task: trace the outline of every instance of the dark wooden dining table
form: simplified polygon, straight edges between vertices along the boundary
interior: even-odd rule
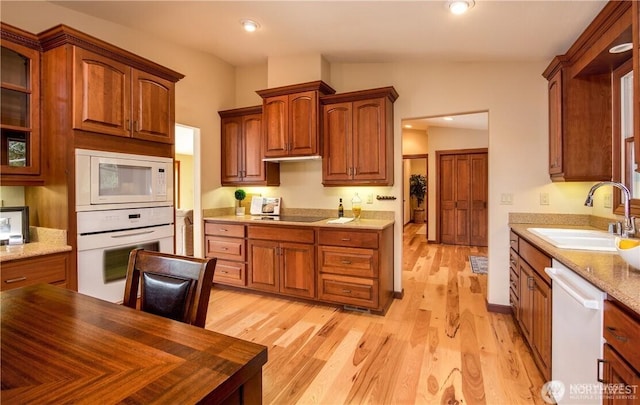
[[[267,348],[263,346],[112,303],[46,284],[41,284],[2,292],[0,296],[1,322],[0,327],[1,403],[86,403],[91,404],[130,403],[149,404],[234,403],[257,404],[262,403],[262,366],[267,362]]]

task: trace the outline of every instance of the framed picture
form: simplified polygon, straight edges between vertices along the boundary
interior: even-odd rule
[[[29,242],[29,206],[22,206],[20,207],[0,207],[0,239],[9,239],[10,236],[14,237],[20,234],[25,244]]]

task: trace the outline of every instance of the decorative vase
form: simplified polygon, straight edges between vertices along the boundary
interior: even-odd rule
[[[239,207],[236,207],[236,215],[239,216],[244,216],[245,214],[245,207],[243,206]]]

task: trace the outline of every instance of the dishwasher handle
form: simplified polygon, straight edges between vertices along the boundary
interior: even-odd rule
[[[547,267],[545,271],[550,277],[555,285],[557,285],[565,291],[579,303],[586,308],[597,310],[601,308],[601,304],[600,300],[589,296],[578,286],[571,282],[571,280],[563,275],[564,270],[562,269],[551,268]]]

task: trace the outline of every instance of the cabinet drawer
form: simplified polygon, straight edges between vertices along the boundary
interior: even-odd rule
[[[319,245],[329,245],[349,247],[367,248],[376,249],[378,248],[378,232],[368,232],[349,230],[350,231],[320,229],[319,234]]]
[[[246,267],[245,263],[222,260],[217,260],[214,275],[214,282],[241,286],[245,286],[246,275]]]
[[[245,226],[238,224],[233,224],[217,222],[205,222],[205,234],[208,235],[218,236],[235,237],[243,238],[245,235]]]
[[[519,241],[519,248],[518,253],[520,257],[520,260],[525,260],[548,285],[551,285],[551,280],[544,270],[546,267],[551,267],[551,259],[524,239],[520,238]]]
[[[519,297],[519,275],[516,269],[511,268],[510,271],[510,288],[514,295],[515,293],[516,297]]]
[[[509,257],[510,263],[510,268],[517,271],[519,263],[519,259],[520,259],[518,255],[514,250],[510,250],[510,259]]]
[[[370,249],[365,249],[347,248],[328,246],[318,246],[319,266],[319,272],[360,277],[378,278],[378,258],[377,251]]]
[[[1,283],[0,290],[6,290],[39,283],[64,283],[66,279],[66,275],[67,263],[69,254],[60,254],[43,256],[13,261],[2,263]]]
[[[609,344],[637,370],[640,370],[640,350],[637,349],[640,347],[640,323],[630,315],[611,301],[605,301],[604,308],[604,321],[603,336]]]
[[[300,227],[289,227],[267,226],[251,226],[248,227],[248,238],[253,239],[259,239],[277,241],[283,241],[303,243],[315,243],[315,238],[314,231],[312,228]]]
[[[319,282],[318,293],[319,299],[349,305],[377,309],[378,305],[378,284],[377,280],[326,274],[320,274],[318,278]]]
[[[510,291],[510,303],[512,310],[513,314],[517,317],[519,305],[519,300],[517,295],[511,288]]]
[[[245,261],[245,243],[244,239],[228,238],[213,236],[205,236],[206,257],[215,257],[221,259],[225,259],[241,261]]]
[[[519,237],[515,232],[511,231],[510,232],[510,247],[517,253],[519,250]]]

